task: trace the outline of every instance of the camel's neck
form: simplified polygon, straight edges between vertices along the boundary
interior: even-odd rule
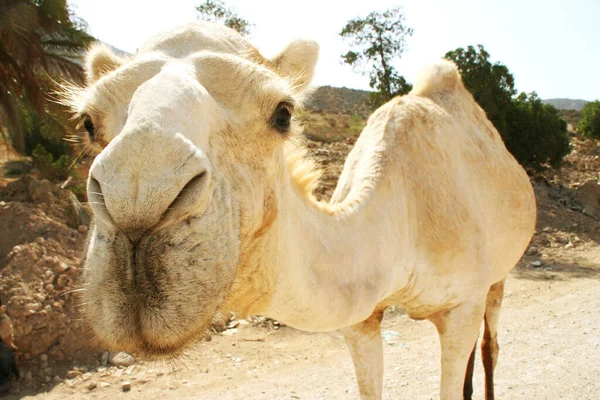
[[[256,250],[258,256],[255,260],[259,275],[269,283],[259,290],[269,301],[251,312],[272,317],[299,329],[314,331],[323,331],[337,329],[363,320],[369,316],[376,304],[393,290],[395,278],[389,270],[382,270],[382,266],[394,261],[381,249],[390,248],[389,241],[397,240],[397,235],[390,233],[385,210],[377,206],[378,198],[371,198],[343,209],[333,214],[318,209],[303,199],[286,175],[282,180],[277,199],[278,212],[275,220]]]

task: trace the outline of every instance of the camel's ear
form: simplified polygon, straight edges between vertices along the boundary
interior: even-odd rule
[[[92,84],[106,74],[118,68],[124,64],[124,60],[117,56],[111,49],[104,45],[100,44],[95,46],[90,49],[86,57],[86,76],[88,84]]]
[[[295,90],[299,95],[306,90],[310,84],[314,75],[316,63],[318,58],[319,46],[316,42],[308,40],[295,40],[288,44],[284,50],[272,60],[275,68],[280,75],[291,80],[294,85]]]

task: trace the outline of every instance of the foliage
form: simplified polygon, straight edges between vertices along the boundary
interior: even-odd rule
[[[347,123],[350,134],[355,136],[360,134],[365,125],[365,122],[361,116],[357,114],[353,114],[350,118]]]
[[[33,164],[40,172],[41,177],[50,180],[63,180],[68,178],[71,161],[68,155],[64,154],[55,160],[52,154],[47,151],[41,144],[38,144],[32,153]]]
[[[19,113],[20,106],[25,105],[31,108],[43,119],[47,113],[48,103],[45,94],[50,81],[49,77],[59,77],[77,81],[83,81],[83,70],[79,60],[93,38],[85,32],[85,23],[70,12],[66,0],[5,0],[0,3],[0,114],[10,130],[16,151],[23,152],[25,148],[24,131]]]
[[[242,18],[232,10],[226,7],[223,1],[219,0],[206,0],[195,8],[200,13],[199,17],[204,20],[218,22],[223,24],[226,26],[235,30],[242,35],[245,36],[249,35],[253,26],[250,22]]]
[[[369,95],[369,104],[373,110],[398,95],[407,93],[413,88],[398,72],[392,64],[395,59],[400,58],[405,50],[406,37],[413,35],[413,29],[406,26],[405,17],[400,7],[395,7],[384,11],[375,11],[362,18],[356,18],[348,21],[340,33],[341,37],[349,41],[354,50],[350,50],[341,56],[344,62],[363,74],[368,74],[370,79],[370,87],[377,91]]]
[[[446,53],[445,58],[454,62],[458,67],[464,83],[467,88],[473,95],[478,104],[484,109],[488,117],[500,133],[505,132],[505,124],[504,117],[507,108],[510,104],[513,96],[517,93],[514,87],[514,79],[507,67],[499,63],[492,64],[489,60],[490,54],[486,51],[482,45],[478,45],[476,50],[473,46],[468,46],[467,50],[460,48]]]
[[[600,100],[595,101],[586,103],[581,112],[581,118],[578,127],[578,131],[584,136],[592,138],[600,139]]]
[[[500,63],[492,64],[489,60],[490,54],[479,44],[476,48],[470,45],[467,49],[461,48],[446,53],[445,57],[455,63],[461,73],[464,84],[487,115],[502,137],[507,148],[522,165],[539,169],[548,162],[555,167],[560,165],[564,156],[570,152],[569,138],[567,134],[567,124],[559,115],[557,109],[550,105],[542,103],[535,93],[528,95],[522,94],[515,98],[514,78],[506,66]]]
[[[544,164],[548,163],[554,167],[560,166],[564,157],[570,152],[570,147],[566,121],[559,117],[557,109],[551,105],[543,103],[534,91],[529,96],[524,93],[520,94],[517,98],[512,100],[506,111],[505,117],[506,123],[506,128],[503,138],[507,147],[510,151],[521,164],[540,170]]]

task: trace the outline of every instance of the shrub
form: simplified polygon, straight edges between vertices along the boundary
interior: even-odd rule
[[[40,172],[41,177],[50,180],[63,180],[67,178],[69,174],[69,169],[71,161],[68,155],[64,154],[60,156],[57,160],[54,160],[54,156],[50,153],[40,144],[38,144],[32,153],[33,164]]]
[[[508,149],[522,165],[529,166],[539,170],[547,163],[555,167],[560,166],[565,155],[570,152],[570,147],[566,121],[559,116],[556,108],[551,105],[542,103],[535,92],[528,95],[522,92],[517,98],[512,100],[505,113],[506,130],[501,133]]]
[[[578,131],[585,137],[600,139],[600,100],[595,101],[586,103],[581,112],[581,115],[578,127]]]

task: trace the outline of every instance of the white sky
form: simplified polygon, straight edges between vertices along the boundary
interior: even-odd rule
[[[406,0],[401,2],[386,0],[348,0],[344,1],[304,0],[297,2],[277,0],[224,0],[238,14],[255,25],[251,40],[267,56],[276,53],[290,40],[296,38],[309,38],[319,42],[322,49],[314,84],[368,89],[368,78],[354,73],[350,67],[340,63],[340,54],[348,49],[338,35],[345,23],[352,18],[397,5],[403,5],[407,24],[414,28],[414,35],[408,39],[408,49],[396,65],[402,75],[412,82],[420,66],[443,56],[449,50],[470,45],[483,44],[494,62],[501,61],[513,73],[518,91],[537,91],[541,98],[568,97],[589,100],[600,98],[600,0]],[[196,19],[195,7],[203,0],[68,0],[79,15],[88,22],[92,35],[116,47],[132,53],[154,34]]]

